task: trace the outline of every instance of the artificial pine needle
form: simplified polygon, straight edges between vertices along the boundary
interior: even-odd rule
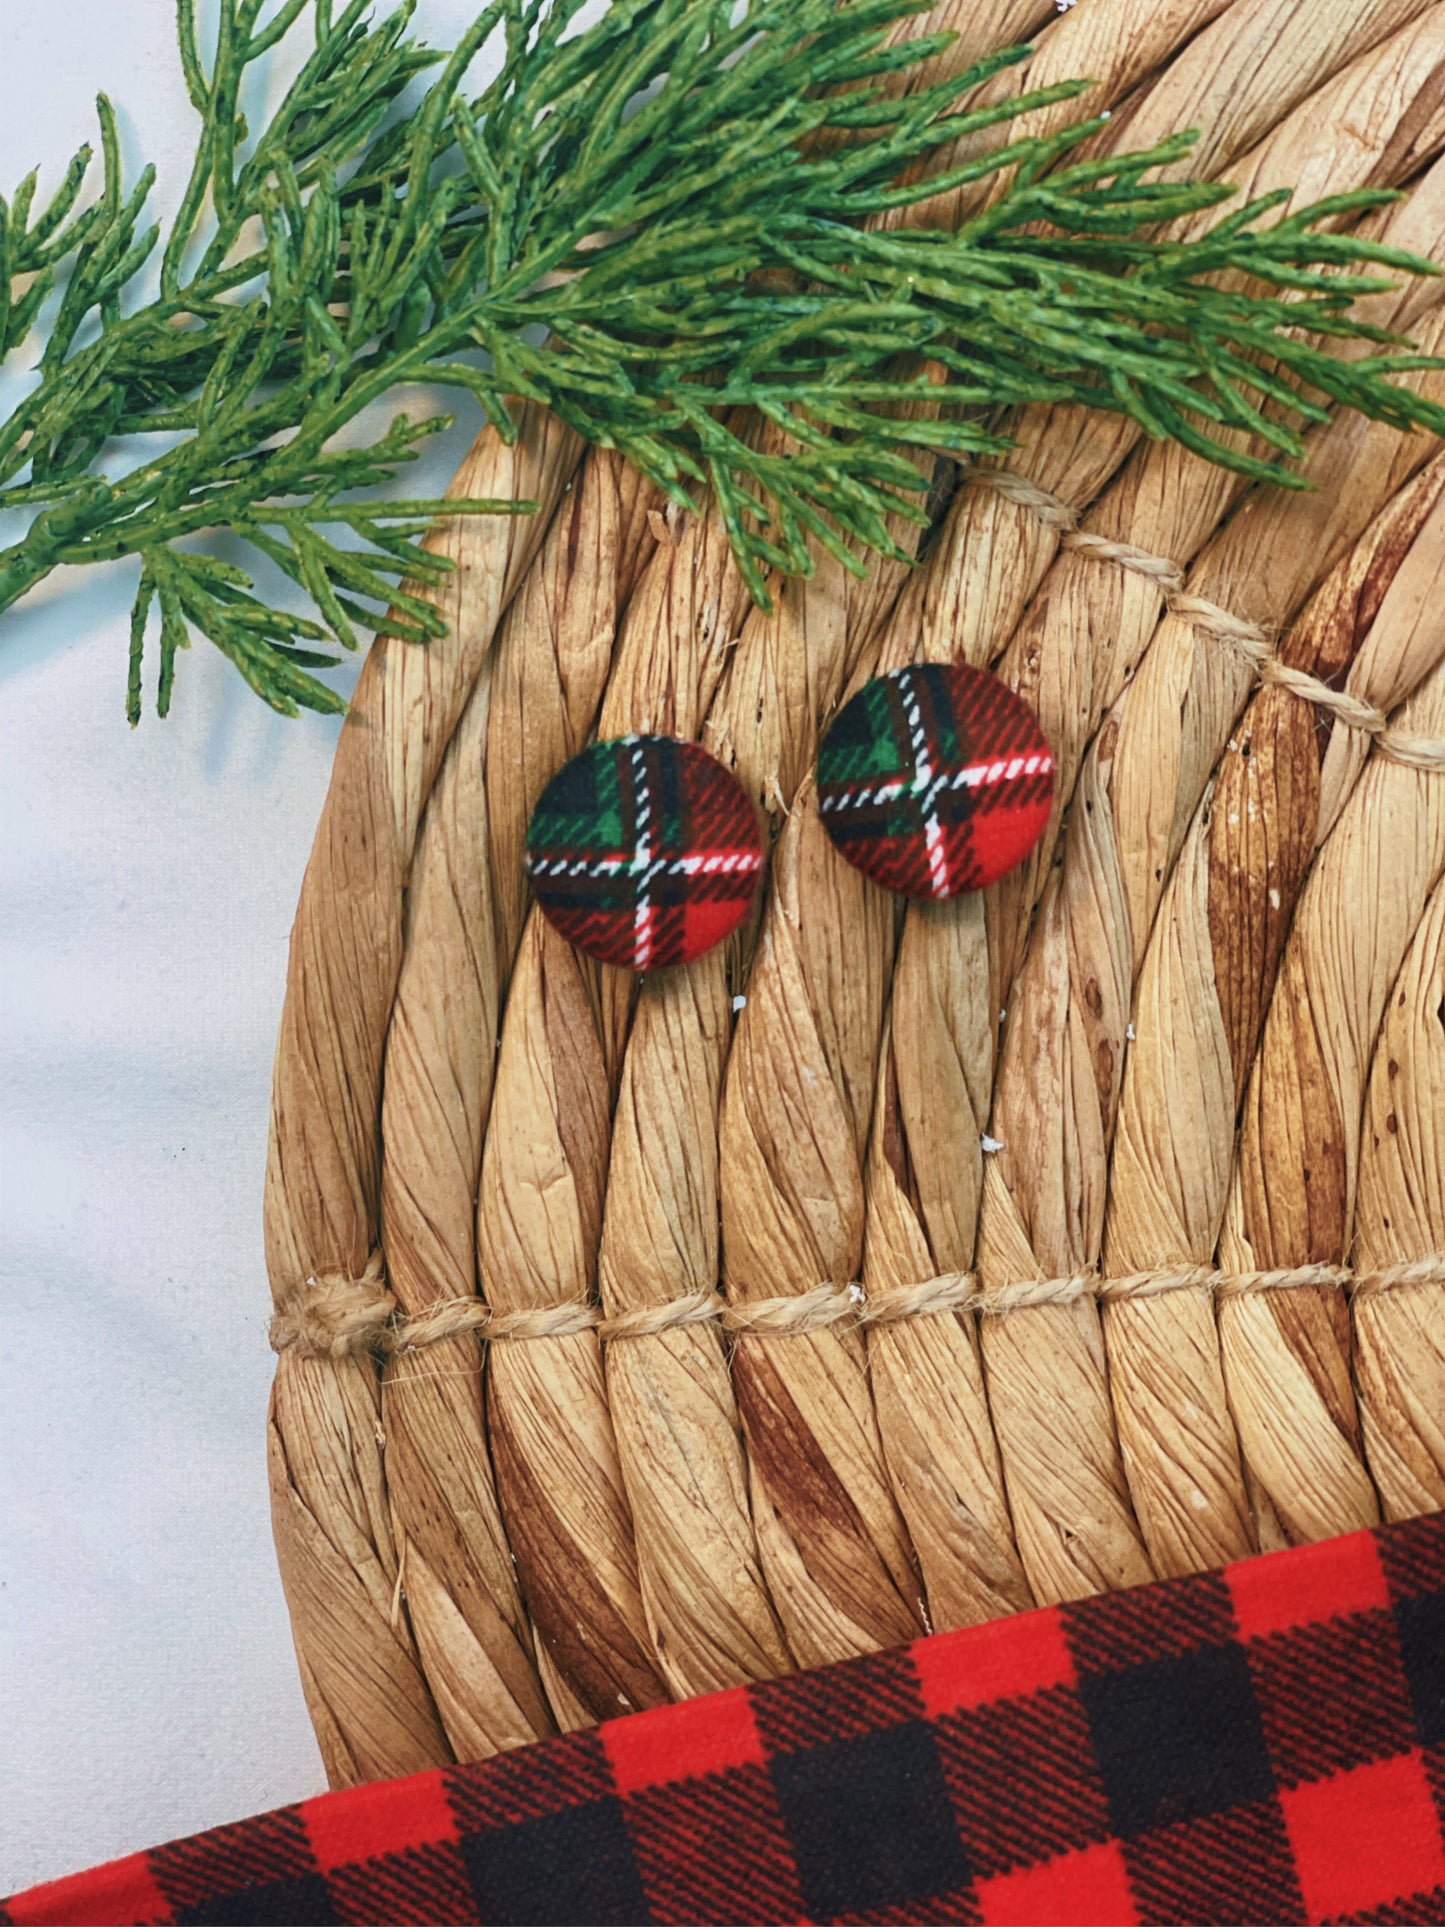
[[[465,391],[504,435],[510,397],[542,401],[590,441],[614,447],[680,500],[710,487],[758,599],[769,571],[807,572],[809,537],[886,548],[885,513],[923,502],[910,446],[974,456],[1006,446],[979,418],[997,405],[1068,400],[1119,412],[1215,461],[1300,487],[1298,473],[1236,454],[1220,431],[1246,429],[1289,458],[1323,400],[1445,432],[1445,413],[1388,378],[1423,362],[1349,317],[1349,302],[1383,283],[1339,270],[1360,264],[1428,272],[1428,263],[1318,226],[1392,197],[1360,192],[1270,223],[1274,199],[1240,210],[1193,244],[1147,241],[1143,232],[1226,199],[1229,189],[1144,178],[1187,146],[1187,135],[1146,153],[1071,165],[1066,156],[1098,123],[1006,147],[933,180],[921,164],[937,147],[1078,91],[1080,82],[966,113],[953,103],[1027,49],[993,57],[949,83],[899,96],[895,76],[941,49],[939,36],[885,48],[886,28],[920,0],[614,0],[595,25],[572,31],[582,0],[493,0],[449,56],[412,37],[410,3],[374,23],[363,0],[216,0],[214,51],[204,53],[193,0],[177,0],[181,62],[202,130],[182,206],[168,233],[144,222],[153,169],[125,191],[112,109],[100,100],[103,188],[93,206],[79,206],[92,154],[82,149],[44,209],[32,174],[0,209],[0,361],[27,341],[58,292],[32,388],[0,427],[0,507],[31,515],[25,535],[0,554],[0,612],[60,565],[139,558],[126,709],[138,720],[146,635],[159,610],[160,713],[169,705],[176,652],[194,631],[207,636],[278,711],[340,710],[343,700],[315,675],[369,628],[423,641],[441,626],[421,588],[448,567],[419,543],[436,502],[368,500],[443,422],[398,418],[366,447],[338,447],[338,435],[396,386],[423,383]],[[862,229],[865,217],[1007,167],[1008,191],[960,231]],[[309,27],[311,51],[265,126],[249,134],[238,105],[249,69]],[[283,570],[315,610],[307,617],[271,605],[245,571],[190,544],[224,531]],[[909,412],[899,359],[924,353],[948,372],[959,409]],[[751,446],[728,425],[737,407],[757,409],[791,433],[792,453]],[[171,445],[136,467],[113,461],[129,437],[163,433]],[[478,97],[467,94],[468,68],[495,38],[501,69]],[[1319,346],[1319,336],[1376,340],[1383,352],[1344,362]],[[446,513],[525,513],[525,502],[447,501]],[[415,107],[401,98],[421,72],[432,78]],[[159,250],[157,292],[140,288]]]

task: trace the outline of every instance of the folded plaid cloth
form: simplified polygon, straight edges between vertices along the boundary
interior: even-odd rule
[[[1445,1922],[1445,1518],[1437,1516],[1158,1585],[922,1640],[903,1650],[631,1717],[490,1761],[316,1798],[28,1891],[0,1907],[3,1923],[355,1922],[962,1922],[998,1927],[1099,1923]]]

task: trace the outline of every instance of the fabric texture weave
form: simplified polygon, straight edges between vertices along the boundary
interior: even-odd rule
[[[691,962],[730,934],[747,914],[757,893],[764,854],[758,814],[734,776],[699,745],[655,735],[632,735],[592,745],[568,762],[543,792],[528,828],[526,871],[544,913],[571,943],[602,962],[641,971]]]
[[[6,1927],[43,1923],[494,1923],[957,1922],[989,1927],[1145,1923],[1445,1922],[1445,1518],[1438,1516],[1240,1563],[1228,1569],[923,1639],[906,1649],[646,1713],[481,1763],[336,1793],[171,1844],[17,1896],[0,1909]]]
[[[995,675],[972,666],[914,665],[870,681],[841,709],[822,746],[817,765],[819,802],[824,821],[841,852],[880,886],[903,895],[945,898],[986,887],[1024,859],[1046,827],[1054,790],[1054,755],[1029,707]]]

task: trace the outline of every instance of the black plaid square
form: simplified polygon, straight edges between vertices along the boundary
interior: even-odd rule
[[[661,1923],[725,1922],[757,1918],[782,1921],[800,1919],[806,1913],[787,1828],[768,1769],[749,1764],[694,1779],[668,1783],[626,1795],[622,1806],[649,1905],[648,1919]]]
[[[339,1918],[332,1905],[328,1883],[321,1874],[291,1880],[270,1882],[210,1897],[178,1913],[175,1919],[186,1927],[311,1927],[315,1924],[336,1922]]]
[[[650,1916],[620,1800],[614,1795],[541,1817],[465,1837],[460,1847],[481,1921],[514,1927],[635,1927]]]
[[[1083,1707],[1076,1690],[1053,1688],[937,1719],[935,1735],[958,1826],[973,1873],[980,1880],[1104,1840],[1110,1833],[1109,1811]]]
[[[1295,1876],[1290,1845],[1277,1801],[1268,1800],[1146,1833],[1124,1843],[1123,1852],[1142,1927],[1194,1927],[1195,1923],[1245,1922],[1255,1927],[1296,1927],[1307,1918],[1304,1901]]]
[[[967,1886],[970,1875],[932,1734],[926,1722],[917,1721],[830,1744],[778,1755],[769,1765],[780,1807],[788,1826],[808,1916],[830,1922],[889,1908],[908,1911],[931,1898]]]
[[[304,1819],[297,1809],[290,1806],[251,1822],[221,1828],[156,1849],[151,1858],[152,1876],[182,1921],[254,1920],[258,1922],[333,1920],[328,1893],[309,1843]],[[207,1909],[236,1905],[255,1909],[251,1912],[214,1912]]]
[[[169,1917],[177,1927],[327,1927],[346,1918],[336,1911],[327,1876],[318,1874],[291,1881],[267,1882],[229,1892],[218,1892],[193,1906]]]
[[[1387,1611],[1361,1613],[1249,1641],[1245,1651],[1272,1765],[1279,1785],[1290,1786],[1408,1750],[1416,1742],[1415,1721],[1394,1617]]]
[[[1402,1599],[1393,1610],[1404,1671],[1409,1684],[1416,1731],[1422,1746],[1445,1746],[1445,1592]]]
[[[1234,1805],[1267,1799],[1274,1790],[1274,1778],[1245,1658],[1238,1647],[1216,1646],[1087,1677],[1079,1689],[1089,1717],[1093,1743],[1115,1831],[1125,1838],[1168,1823],[1210,1815]]]

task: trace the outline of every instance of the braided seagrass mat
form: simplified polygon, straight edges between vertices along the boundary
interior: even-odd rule
[[[1009,465],[938,475],[938,515],[916,568],[875,559],[861,582],[830,559],[753,608],[716,521],[683,516],[547,415],[525,409],[514,448],[484,434],[454,483],[459,493],[536,499],[535,517],[441,523],[431,540],[460,565],[438,595],[451,635],[424,648],[379,640],[359,683],[298,908],[275,1075],[265,1223],[278,1364],[268,1437],[276,1538],[307,1699],[333,1786],[447,1766],[670,1702],[907,1645],[922,1635],[1202,1570],[1445,1507],[1445,456],[1434,439],[1340,415],[1309,435],[1309,495],[1259,488],[1114,418],[1036,407],[1014,415]],[[1059,13],[1032,0],[943,0],[910,28],[961,27],[957,62],[1035,33],[1021,87],[1088,72],[1114,115],[1099,143],[1205,130],[1182,171],[1309,200],[1368,185],[1412,190],[1370,224],[1394,244],[1445,257],[1445,7],[1440,0],[1096,0]],[[701,739],[765,810],[774,837],[760,920],[745,940],[642,982],[579,958],[529,906],[521,863],[528,813],[550,777],[589,739],[636,730]],[[1034,708],[1058,758],[1056,813],[1034,856],[982,896],[901,907],[837,857],[810,778],[821,730],[868,676],[918,660],[990,666]],[[1370,297],[1371,320],[1445,347],[1445,282]],[[928,214],[961,220],[971,189]]]

